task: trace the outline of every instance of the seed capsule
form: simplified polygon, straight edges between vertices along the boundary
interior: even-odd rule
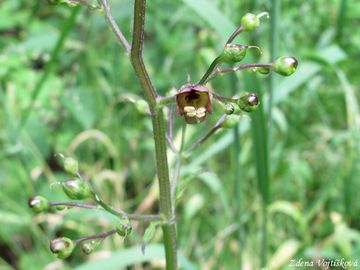
[[[272,69],[273,67],[273,71],[281,75],[285,76],[289,76],[293,74],[295,72],[298,65],[297,59],[291,56],[284,56],[279,58],[274,62]]]
[[[250,112],[254,110],[258,107],[260,103],[258,97],[255,93],[248,93],[241,97],[237,100],[237,103],[242,111]]]
[[[72,240],[68,238],[64,237],[60,238],[58,238],[50,242],[50,249],[52,253],[53,253],[60,259],[65,259],[70,256],[74,248],[74,244]]]
[[[226,44],[222,55],[222,61],[229,64],[233,64],[242,60],[243,60],[246,55],[247,49],[249,47],[237,44]]]
[[[39,213],[47,211],[49,208],[49,204],[47,199],[41,196],[36,196],[34,197],[29,199],[28,202],[29,208],[30,206],[35,213]]]
[[[71,174],[75,175],[77,174],[79,169],[78,162],[78,161],[70,157],[69,157],[64,160],[64,168],[66,172]]]
[[[260,23],[260,19],[262,16],[266,16],[269,17],[269,15],[267,12],[263,12],[258,15],[256,15],[252,13],[248,13],[244,15],[241,19],[241,23],[244,29],[244,31],[251,31],[259,27]]]
[[[68,180],[62,183],[62,188],[65,193],[69,198],[77,200],[81,200],[85,199],[89,197],[91,193],[90,187],[89,187],[88,183],[83,180],[77,179],[73,180]]]

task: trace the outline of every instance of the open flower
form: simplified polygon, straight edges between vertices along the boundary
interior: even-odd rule
[[[212,114],[211,95],[209,90],[202,85],[196,84],[187,84],[181,88],[180,92],[176,96],[177,106],[177,110],[180,116],[184,115],[186,123],[191,124],[196,124],[201,122],[205,120],[207,112]]]

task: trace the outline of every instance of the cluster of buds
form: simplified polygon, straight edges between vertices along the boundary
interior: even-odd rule
[[[124,218],[119,220],[116,229],[97,235],[93,235],[75,240],[65,237],[56,238],[50,242],[50,249],[52,253],[56,255],[57,258],[62,259],[68,258],[72,253],[75,246],[82,241],[91,240],[90,242],[87,242],[82,245],[82,250],[86,255],[92,252],[94,248],[99,242],[94,241],[93,239],[103,239],[108,236],[116,233],[124,238],[131,233],[132,229],[129,219]],[[107,208],[104,202],[102,202],[98,196],[94,194],[87,182],[83,180],[79,173],[79,167],[78,162],[74,159],[69,157],[65,159],[60,153],[60,155],[64,160],[64,170],[75,178],[73,179],[61,182],[61,187],[68,198],[75,200],[83,200],[91,198],[101,206]],[[75,202],[50,202],[45,198],[41,196],[37,196],[30,198],[28,202],[29,206],[36,214],[49,211],[51,207],[55,207],[58,210],[62,210],[67,206],[71,206],[89,208],[99,208],[95,205],[88,205]],[[124,212],[118,212],[123,215],[124,215]]]
[[[212,63],[204,75],[197,84],[185,84],[176,95],[177,111],[180,116],[184,116],[186,123],[191,124],[197,124],[203,122],[206,118],[207,114],[213,113],[212,103],[212,99],[217,99],[220,103],[224,104],[224,113],[228,115],[237,114],[244,112],[250,112],[256,109],[260,104],[258,96],[254,93],[246,93],[237,99],[227,98],[215,93],[211,93],[204,85],[210,80],[215,78],[217,74],[231,72],[244,69],[251,69],[261,74],[268,74],[272,71],[283,76],[289,76],[295,72],[298,64],[296,59],[291,56],[284,56],[277,59],[272,63],[264,64],[246,64],[223,69],[219,67],[223,64],[234,65],[241,61],[245,58],[249,48],[256,48],[261,52],[260,48],[256,46],[250,46],[231,43],[237,35],[244,31],[251,31],[259,27],[260,23],[260,18],[264,16],[268,16],[268,13],[264,12],[258,15],[247,13],[241,20],[241,24],[230,37],[224,47],[223,51]],[[233,116],[225,119],[232,122],[241,118]],[[222,103],[225,101],[229,102],[226,104]]]

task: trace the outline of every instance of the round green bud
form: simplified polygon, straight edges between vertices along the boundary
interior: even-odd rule
[[[49,208],[49,203],[47,199],[41,196],[36,196],[34,197],[29,199],[28,202],[29,208],[30,206],[35,213],[39,213],[47,211]]]
[[[237,114],[241,112],[241,111],[239,107],[236,103],[227,103],[229,104],[225,104],[224,109],[224,113],[228,115],[235,114]]]
[[[64,168],[66,172],[71,174],[76,175],[78,172],[79,168],[78,161],[70,157],[66,158],[65,157],[64,164]]]
[[[65,205],[58,205],[54,208],[58,211],[61,211],[67,208],[66,207]]]
[[[239,122],[241,117],[242,116],[233,114],[231,115],[227,115],[222,125],[223,128],[234,128]]]
[[[274,63],[272,67],[273,71],[279,74],[284,76],[288,76],[292,75],[295,71],[298,65],[297,59],[291,56],[284,56],[279,58],[274,62]]]
[[[58,238],[50,242],[50,248],[51,252],[57,256],[57,258],[61,259],[65,259],[70,256],[74,248],[74,244],[72,240],[68,238],[64,237],[60,238]]]
[[[132,227],[129,219],[121,219],[116,226],[116,230],[119,235],[123,237],[125,237],[131,233],[132,229]]]
[[[266,67],[258,67],[254,70],[257,70],[255,71],[261,74],[266,75],[270,73],[270,68]]]
[[[239,62],[245,58],[248,46],[239,45],[237,44],[226,44],[222,55],[221,56],[221,60],[226,63],[231,64],[238,62]]]
[[[248,93],[241,97],[237,100],[237,103],[242,111],[250,112],[254,110],[258,107],[260,103],[258,97],[255,93]]]
[[[85,243],[84,245],[83,243],[82,249],[83,253],[87,254],[87,255],[89,254],[93,251],[94,247],[92,243]]]
[[[241,19],[241,23],[244,29],[244,31],[251,31],[257,28],[260,24],[260,20],[258,16],[254,14],[250,13],[246,13]]]
[[[250,13],[245,14],[241,19],[241,24],[245,32],[246,31],[251,31],[259,27],[260,23],[260,18],[264,16],[265,16],[268,18],[269,18],[269,14],[267,12],[263,12],[257,15]]]
[[[233,104],[229,103],[230,104],[226,104],[225,107],[225,114],[230,115],[234,113],[235,112],[235,108]]]
[[[88,183],[83,180],[79,179],[74,179],[76,180],[68,180],[62,183],[62,188],[65,193],[69,198],[77,200],[81,200],[85,199],[89,197],[91,193],[90,187],[89,187]]]

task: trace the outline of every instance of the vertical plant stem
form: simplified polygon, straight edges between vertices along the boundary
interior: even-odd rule
[[[31,98],[30,104],[23,114],[24,115],[20,123],[19,128],[20,132],[25,125],[33,109],[34,104],[42,89],[45,83],[52,71],[57,61],[59,53],[62,49],[66,39],[76,21],[77,16],[81,8],[82,7],[78,6],[74,7],[70,16],[64,23],[59,37],[54,48],[51,53],[50,57],[50,61],[46,64],[44,72],[41,78],[37,82],[34,88]]]
[[[166,148],[165,123],[162,109],[157,106],[157,94],[154,87],[151,82],[143,62],[142,55],[142,50],[144,35],[144,28],[146,8],[146,0],[135,0],[134,11],[133,37],[131,51],[131,61],[137,77],[145,93],[145,96],[149,105],[151,113],[155,145],[156,163],[159,184],[160,210],[166,221],[162,226],[164,240],[166,263],[166,269],[177,269],[177,254],[176,231],[174,219],[175,219],[171,200],[171,192],[169,178],[169,173]]]
[[[236,216],[236,220],[238,224],[237,234],[239,249],[238,256],[237,269],[242,269],[242,252],[244,248],[243,236],[242,215],[242,184],[240,162],[239,156],[241,151],[240,146],[240,140],[239,127],[240,126],[236,125],[233,130],[234,143],[232,148],[233,156],[234,167],[233,171],[234,171],[233,187],[235,190],[236,197],[234,198],[235,200]],[[232,89],[238,89],[237,80],[237,76],[233,73],[231,77],[231,83]]]
[[[276,57],[276,51],[278,46],[277,42],[278,38],[277,34],[278,32],[278,20],[280,13],[280,1],[278,0],[272,0],[271,3],[271,11],[270,18],[271,22],[270,31],[270,62],[272,62]],[[274,82],[275,84],[274,77],[275,79],[273,72],[270,72],[269,79],[269,89],[268,112],[268,127],[269,125],[268,136],[269,146],[271,145],[272,131],[272,116],[273,102]]]

